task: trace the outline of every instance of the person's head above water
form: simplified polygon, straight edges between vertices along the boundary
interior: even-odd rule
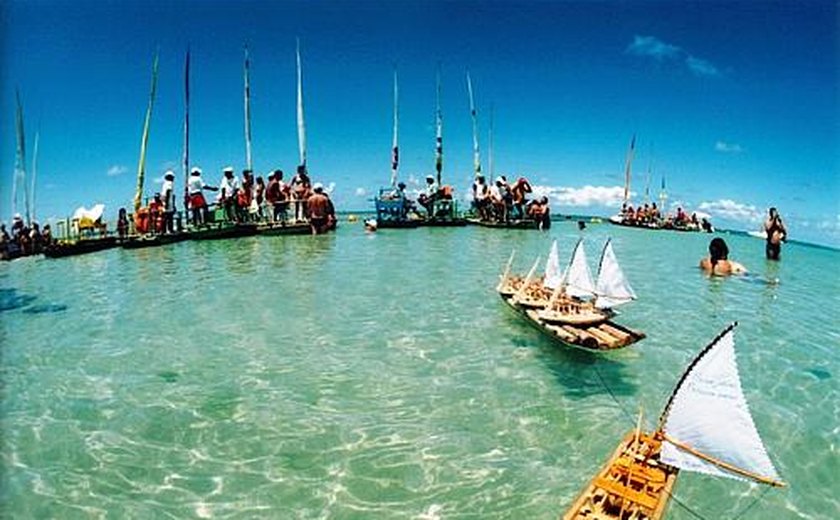
[[[709,246],[710,259],[713,265],[720,260],[727,260],[729,251],[727,245],[723,239],[719,237],[715,237],[717,238],[712,239]]]

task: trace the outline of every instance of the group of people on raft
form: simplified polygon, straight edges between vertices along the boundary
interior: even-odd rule
[[[269,174],[267,184],[262,176],[255,177],[250,169],[243,170],[241,178],[236,176],[232,167],[225,167],[218,186],[209,185],[202,178],[202,170],[196,166],[191,169],[185,193],[185,206],[188,211],[188,222],[197,227],[212,222],[209,204],[204,195],[204,191],[217,192],[214,208],[221,209],[224,221],[235,223],[262,222],[281,224],[308,222],[314,235],[335,229],[337,222],[334,206],[322,184],[318,182],[312,184],[304,166],[299,166],[296,173],[288,184],[284,180],[284,172],[278,168]],[[174,187],[175,173],[170,170],[165,173],[161,191],[156,193],[146,208],[142,208],[134,217],[135,230],[140,233],[171,233],[176,231],[176,199]],[[130,230],[126,212],[123,207],[119,212],[117,228],[120,237],[125,238]]]
[[[52,245],[53,241],[50,224],[45,224],[42,230],[36,221],[27,224],[19,213],[14,215],[10,230],[6,230],[6,222],[0,223],[0,260],[9,260],[23,256],[39,254]]]
[[[692,213],[690,216],[679,206],[675,215],[662,215],[655,202],[651,204],[646,203],[635,208],[630,204],[624,203],[620,213],[621,223],[625,225],[645,227],[652,227],[666,229],[680,229],[701,230],[707,232],[713,232],[713,225],[704,217],[699,219],[696,213]]]
[[[527,195],[533,192],[532,187],[527,179],[520,176],[514,183],[510,184],[505,175],[498,176],[492,186],[488,184],[483,174],[477,174],[472,186],[473,208],[480,221],[492,221],[502,223],[508,223],[514,220],[532,219],[543,229],[550,228],[550,210],[548,197],[544,196],[537,199],[528,200]]]

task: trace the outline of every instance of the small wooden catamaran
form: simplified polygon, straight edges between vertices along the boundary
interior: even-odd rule
[[[634,300],[636,296],[626,279],[615,257],[610,240],[606,242],[602,252],[597,283],[593,283],[587,263],[582,240],[579,240],[566,271],[560,271],[556,240],[552,245],[542,279],[534,277],[539,264],[538,258],[525,278],[509,274],[513,253],[509,260],[497,290],[505,303],[541,332],[565,345],[592,351],[605,351],[623,348],[639,341],[645,337],[643,333],[611,321],[615,314],[613,307]]]
[[[663,518],[680,469],[716,476],[752,481],[773,486],[784,486],[767,454],[753,421],[741,388],[734,348],[734,329],[736,322],[728,327],[691,362],[674,389],[659,420],[659,425],[653,433],[642,432],[640,424],[624,438],[616,450],[563,517],[564,520],[605,520],[616,519],[655,520]]]

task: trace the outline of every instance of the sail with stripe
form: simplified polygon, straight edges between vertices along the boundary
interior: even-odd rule
[[[631,301],[636,299],[636,295],[626,278],[618,262],[612,246],[611,239],[608,239],[604,246],[600,260],[595,292],[597,296],[595,306],[601,309],[611,308]]]
[[[306,152],[306,140],[304,114],[302,80],[302,71],[300,49],[300,43],[298,38],[296,48],[297,82],[297,116],[298,138],[300,164],[305,170],[307,161]]]
[[[630,145],[626,156],[625,173],[624,199],[624,203],[628,202],[630,195],[631,174],[633,158],[634,158],[636,137],[635,133],[632,137]]]
[[[25,163],[26,159],[25,148],[25,140],[23,110],[19,92],[20,91],[16,91],[16,100],[17,104],[16,117],[16,157],[12,191],[12,214],[17,215],[18,189],[18,185],[23,185],[24,191],[24,199],[26,223],[29,224],[29,218],[28,197],[26,191],[26,170]]]
[[[569,264],[563,276],[563,284],[566,294],[577,298],[592,297],[596,292],[595,286],[592,280],[592,276],[589,268],[583,244],[583,239],[580,239],[576,245]]]
[[[545,275],[543,283],[543,286],[549,289],[553,290],[559,287],[562,282],[563,274],[559,265],[559,257],[557,241],[554,239],[546,262],[545,271]]]
[[[35,200],[35,194],[37,170],[37,164],[39,144],[39,132],[36,132],[35,136],[33,149],[32,170],[30,189],[30,198],[31,218],[33,222],[36,221]]]
[[[443,157],[442,134],[443,122],[440,98],[441,96],[441,85],[440,70],[438,70],[436,80],[436,138],[435,161],[435,167],[437,175],[437,181],[438,185],[441,185],[441,180],[443,164]]]
[[[475,177],[481,174],[480,154],[479,147],[478,133],[477,112],[475,106],[473,89],[470,74],[471,73],[467,72],[467,83],[471,116],[472,120],[473,136],[474,168]]]
[[[185,208],[187,206],[189,179],[189,166],[190,162],[189,153],[189,144],[190,128],[189,123],[190,91],[190,49],[188,48],[186,53],[185,64],[185,76],[184,91],[185,95],[184,126],[184,133],[183,152],[182,165],[184,177]]]
[[[250,101],[250,63],[248,47],[246,45],[244,52],[244,105],[246,157],[246,167],[249,171],[253,171],[252,158],[251,120]]]
[[[748,479],[771,485],[782,485],[755,426],[742,390],[736,361],[733,324],[700,353],[684,374],[672,395],[660,421],[660,431],[664,438],[660,460],[666,463],[688,471],[743,480]]]
[[[144,184],[146,155],[152,112],[155,98],[157,77],[158,73],[159,54],[156,52],[153,64],[151,86],[149,100],[144,122],[143,132],[141,140],[141,149],[138,167],[137,184],[134,200],[134,210],[136,214],[142,204],[143,188]]]
[[[392,152],[391,168],[392,170],[390,182],[392,187],[396,186],[396,182],[398,174],[399,162],[398,131],[399,118],[398,101],[398,80],[396,70],[394,70],[393,87],[394,108],[393,109],[393,129]]]

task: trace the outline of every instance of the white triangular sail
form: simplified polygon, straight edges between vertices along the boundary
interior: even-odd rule
[[[611,244],[611,240],[608,239],[604,247],[601,258],[596,286],[596,290],[597,298],[595,303],[596,307],[603,309],[613,307],[636,299],[636,295],[626,278],[622,270],[619,265]]]
[[[297,116],[298,134],[299,154],[300,166],[306,167],[307,158],[306,153],[306,139],[303,102],[302,79],[302,71],[299,40],[297,40],[296,51],[297,77]]]
[[[569,265],[563,277],[563,284],[568,295],[575,297],[592,297],[595,293],[595,288],[587,261],[583,245],[583,241],[581,238],[576,246]]]
[[[473,129],[473,141],[474,163],[474,170],[475,176],[481,175],[480,153],[479,148],[478,133],[477,112],[475,107],[472,83],[469,72],[467,72],[467,83],[471,116]]]
[[[751,475],[756,480],[779,480],[778,474],[768,456],[751,417],[740,383],[734,348],[734,333],[731,327],[700,355],[686,373],[673,395],[662,424],[666,440],[662,444],[661,461],[685,470],[738,479]],[[679,443],[704,456],[693,454],[673,443]],[[715,464],[708,459],[719,461],[724,464]]]
[[[546,262],[545,271],[545,277],[543,283],[544,287],[553,290],[562,284],[562,272],[559,266],[559,258],[557,242],[556,239],[552,244],[549,255]]]

